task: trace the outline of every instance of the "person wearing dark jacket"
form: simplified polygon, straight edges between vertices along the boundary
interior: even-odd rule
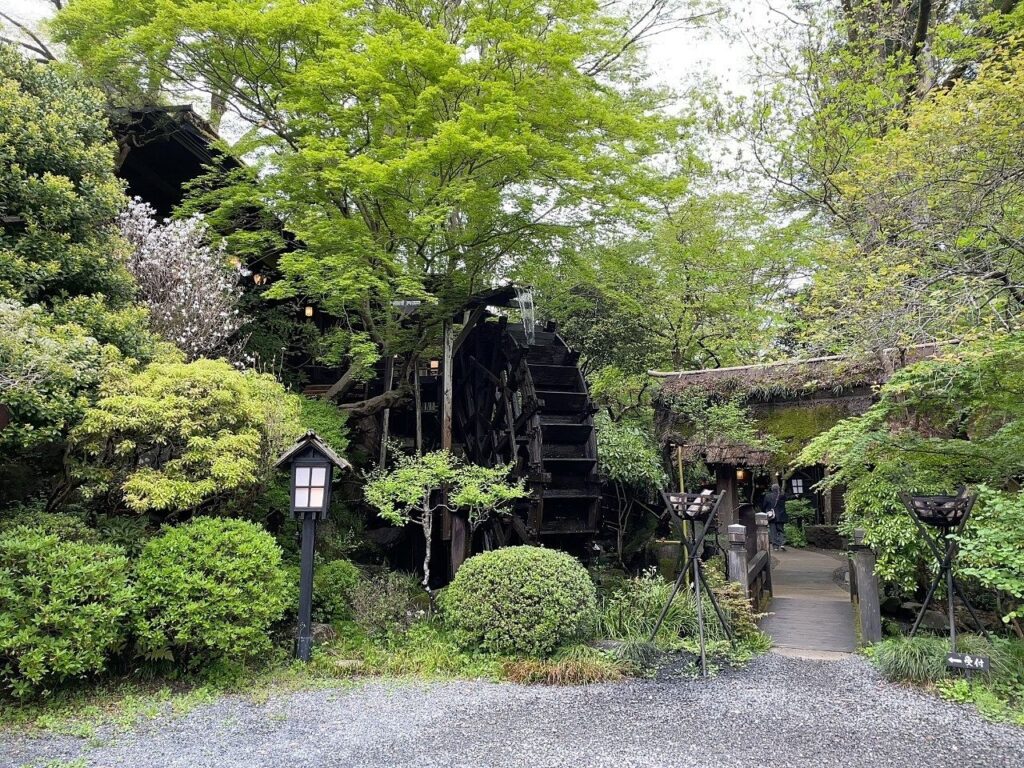
[[[760,506],[762,511],[769,515],[769,530],[771,543],[774,548],[784,551],[785,547],[784,525],[787,520],[785,505],[785,497],[782,493],[778,483],[774,483],[768,491],[762,497]]]

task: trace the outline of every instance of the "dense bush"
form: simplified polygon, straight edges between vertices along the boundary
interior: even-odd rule
[[[103,670],[111,654],[124,645],[133,595],[128,576],[128,561],[120,550],[112,546],[81,541],[66,541],[51,533],[23,526],[0,535],[0,682],[19,696],[53,683]]]
[[[331,623],[348,619],[351,615],[352,592],[359,584],[362,578],[359,569],[348,560],[339,559],[316,565],[314,572],[313,608],[313,619],[317,622]]]
[[[71,434],[77,460],[73,473],[84,481],[83,491],[90,496],[108,495],[136,511],[164,513],[194,509],[210,499],[253,490],[271,473],[270,462],[302,432],[300,396],[288,394],[270,375],[239,371],[223,360],[198,360],[186,364],[171,356],[135,372],[117,368],[104,380],[97,403],[86,411],[83,421]]]
[[[564,644],[581,637],[593,626],[596,615],[596,598],[594,586],[582,565],[567,553],[528,546],[519,546],[487,552],[473,557],[463,564],[452,583],[441,595],[441,605],[445,619],[462,643],[498,653],[543,656],[551,653]]]
[[[146,544],[136,566],[138,613],[135,624],[139,650],[149,657],[190,661],[195,658],[245,659],[270,648],[269,629],[284,613],[290,597],[279,549],[270,534],[250,522],[227,519],[201,518],[171,529]]]

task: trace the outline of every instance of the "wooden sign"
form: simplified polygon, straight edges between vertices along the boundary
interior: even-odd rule
[[[968,654],[951,653],[947,655],[947,665],[951,668],[976,671],[989,671],[990,667],[990,658],[982,656],[975,656]]]

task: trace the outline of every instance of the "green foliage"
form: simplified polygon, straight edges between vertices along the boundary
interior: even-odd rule
[[[348,560],[339,559],[316,565],[314,572],[313,611],[314,621],[320,622],[333,623],[351,618],[352,593],[361,582],[362,577],[358,568]]]
[[[92,497],[108,494],[135,511],[173,512],[194,509],[213,497],[228,496],[249,490],[270,476],[270,466],[284,447],[302,433],[300,397],[287,394],[271,376],[234,370],[227,362],[200,359],[188,364],[176,361],[155,362],[137,372],[114,370],[103,383],[97,403],[89,409],[71,437],[79,460],[74,467],[75,474],[85,481],[85,492]]]
[[[134,603],[127,560],[121,550],[109,545],[63,539],[44,530],[21,527],[0,533],[0,682],[16,695],[25,696],[66,680],[99,672],[105,669],[110,656],[120,650],[125,642],[129,615]]]
[[[1019,493],[1000,493],[986,486],[981,486],[968,530],[960,540],[960,548],[963,565],[962,573],[977,580],[981,586],[994,590],[1002,596],[1003,620],[1007,624],[1024,620],[1024,507],[1024,497]]]
[[[422,678],[437,679],[463,678],[500,680],[505,676],[501,657],[461,647],[440,620],[419,620],[409,626],[407,630],[392,635],[388,643],[381,643],[380,638],[366,635],[360,626],[350,624],[342,627],[338,639],[329,648],[318,650],[314,660],[330,670],[334,658],[346,664],[355,659],[361,663],[359,671],[364,673],[402,676],[411,675]]]
[[[141,552],[145,544],[152,536],[153,532],[149,527],[148,518],[116,515],[101,515],[97,517],[95,533],[105,542],[120,547],[131,557],[137,557]]]
[[[668,481],[662,465],[661,451],[649,427],[630,421],[614,421],[601,415],[596,420],[598,435],[598,455],[601,474],[608,480],[641,489],[660,490]]]
[[[946,656],[949,651],[949,640],[940,637],[925,635],[919,635],[913,638],[903,637],[886,639],[873,647],[872,659],[886,677],[892,680],[919,683],[933,683],[948,676]]]
[[[720,605],[727,617],[735,635],[744,645],[756,652],[766,651],[770,646],[770,640],[760,630],[757,624],[757,618],[743,589],[739,584],[726,578],[724,564],[721,558],[716,558],[706,562],[704,568],[708,583],[713,590]],[[763,646],[767,640],[768,647]]]
[[[650,569],[639,576],[628,580],[605,601],[602,612],[602,633],[613,639],[627,641],[649,641],[658,618],[668,601],[674,586],[660,577],[655,569]],[[660,648],[678,648],[680,639],[697,633],[696,606],[692,592],[680,591],[674,599],[654,641]]]
[[[59,441],[81,419],[91,392],[95,390],[105,372],[122,358],[115,347],[100,343],[79,325],[59,323],[39,305],[25,307],[15,302],[0,298],[0,399],[7,407],[12,422],[0,432],[0,455],[12,456],[47,443]]]
[[[347,428],[347,415],[332,403],[321,398],[314,398],[304,397],[299,400],[300,408],[299,419],[304,430],[313,430],[338,456],[344,456],[348,449],[349,444]]]
[[[509,503],[529,495],[522,480],[508,481],[509,468],[505,466],[491,467],[464,463],[449,451],[441,450],[419,456],[397,455],[394,468],[388,470],[380,466],[370,475],[364,489],[364,497],[379,513],[382,518],[395,525],[404,525],[417,518],[426,538],[423,585],[430,585],[430,556],[434,514],[441,508],[467,514],[470,525],[477,524],[490,514],[503,512]],[[434,501],[436,490],[446,487],[446,505]]]
[[[746,363],[764,352],[776,330],[790,279],[805,259],[801,245],[803,225],[776,227],[754,197],[735,192],[700,196],[685,191],[666,204],[667,214],[648,220],[634,239],[585,247],[552,263],[546,256],[535,256],[522,268],[523,281],[534,285],[540,307],[547,317],[559,321],[562,334],[585,355],[585,366],[594,372],[600,395],[604,369],[614,370],[620,378],[637,377],[642,388],[648,369],[679,370]],[[620,402],[636,411],[635,396]]]
[[[359,581],[349,592],[353,619],[371,638],[391,644],[424,613],[417,608],[414,596],[421,593],[415,575],[390,572]]]
[[[528,495],[521,481],[516,483],[508,482],[508,467],[488,467],[463,463],[448,451],[435,451],[419,457],[400,455],[395,459],[395,467],[389,471],[378,469],[370,477],[364,489],[364,495],[385,520],[397,525],[402,525],[410,521],[417,512],[422,513],[425,497],[443,485],[447,488],[448,504],[450,508],[467,512],[471,522],[476,522],[487,513],[498,509],[509,502]]]
[[[535,547],[519,546],[482,553],[467,560],[458,571],[454,580],[441,595],[439,601],[446,624],[452,628],[461,644],[478,646],[490,652],[513,655],[546,656],[567,643],[584,637],[592,628],[596,613],[595,589],[585,569],[567,553]]]
[[[808,524],[813,524],[816,516],[814,506],[808,498],[798,498],[786,501],[786,510],[787,518],[792,521],[797,523],[801,526]]]
[[[778,439],[758,429],[758,425],[742,396],[721,396],[716,393],[690,388],[664,397],[664,407],[668,423],[664,425],[673,435],[685,439],[687,447],[702,456],[712,447],[723,444],[744,446],[748,451],[772,454],[781,452],[783,445]]]
[[[46,512],[43,499],[25,504],[14,505],[0,513],[0,535],[20,527],[29,527],[42,534],[55,536],[64,541],[96,542],[98,538],[97,531],[87,525],[82,518],[74,514]]]
[[[871,658],[888,679],[923,684],[936,684],[943,697],[961,703],[974,703],[985,716],[999,720],[1014,720],[1024,724],[1024,643],[1019,639],[996,638],[993,642],[981,635],[963,634],[957,637],[957,648],[960,653],[989,657],[991,670],[987,673],[975,672],[967,679],[948,670],[946,659],[949,649],[949,639],[921,634],[914,638],[900,637],[887,639],[871,648]]]
[[[228,519],[199,518],[184,525],[167,529],[161,536],[147,543],[136,565],[137,611],[135,629],[139,651],[151,659],[174,659],[180,663],[215,659],[244,660],[266,652],[271,646],[269,632],[272,624],[281,618],[288,603],[288,587],[279,549],[268,532],[248,522]]]
[[[274,298],[307,297],[336,316],[353,318],[364,332],[340,341],[331,354],[361,373],[372,359],[410,350],[420,337],[404,330],[394,300],[416,297],[440,306],[427,331],[437,332],[440,318],[474,289],[488,283],[532,252],[565,250],[647,212],[666,182],[654,159],[688,154],[676,145],[684,126],[661,110],[661,94],[644,88],[639,46],[630,45],[634,22],[642,28],[650,21],[626,8],[576,0],[546,8],[527,3],[504,6],[431,0],[419,6],[350,4],[344,0],[286,1],[269,6],[262,0],[161,4],[130,0],[111,6],[107,0],[77,0],[58,13],[53,30],[89,73],[119,95],[119,103],[151,103],[158,91],[201,90],[227,100],[254,127],[234,148],[258,167],[248,178],[235,178],[217,203],[237,213],[240,201],[253,201],[277,215],[301,246],[279,256],[280,278],[266,294]]]
[[[949,348],[943,355],[899,370],[881,389],[879,400],[864,415],[843,421],[811,442],[798,459],[801,464],[827,463],[833,470],[825,484],[846,486],[844,531],[865,527],[868,541],[878,553],[877,573],[885,580],[911,588],[931,558],[898,497],[900,492],[951,493],[960,485],[983,483],[982,498],[964,536],[960,567],[988,587],[999,590],[1007,622],[1018,622],[1021,601],[1019,516],[1020,502],[1016,492],[997,492],[1008,479],[1024,473],[1024,407],[1019,393],[1024,391],[1024,336],[1009,333]]]
[[[802,526],[792,523],[784,523],[785,545],[797,548],[802,548],[806,547],[808,543],[806,534]]]
[[[0,45],[0,144],[3,160],[0,164],[0,208],[6,218],[0,238],[0,295],[26,304],[39,303],[52,307],[70,296],[95,296],[113,310],[126,304],[132,297],[132,282],[124,266],[124,248],[111,223],[124,204],[122,185],[113,174],[117,148],[108,131],[102,94],[86,87],[65,67],[29,63],[7,44]]]

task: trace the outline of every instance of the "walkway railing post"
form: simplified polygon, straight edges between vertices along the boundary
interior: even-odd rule
[[[727,554],[727,567],[729,580],[739,583],[742,587],[745,596],[749,599],[749,587],[747,573],[746,528],[741,524],[733,524],[728,526],[728,532],[729,548]]]
[[[862,641],[866,644],[881,642],[882,636],[878,582],[875,573],[875,553],[864,543],[866,533],[864,529],[859,528],[854,530],[854,541],[851,547],[852,555],[851,559],[854,571],[854,576],[857,587],[857,595]]]
[[[759,512],[755,514],[756,532],[756,540],[757,552],[766,552],[768,555],[768,560],[764,570],[766,572],[764,585],[770,595],[773,595],[771,568],[771,560],[769,528],[769,521],[767,512]]]

